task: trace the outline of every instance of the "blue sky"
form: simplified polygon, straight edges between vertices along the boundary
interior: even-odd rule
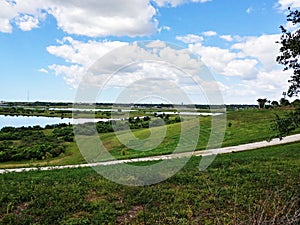
[[[77,92],[79,82],[91,65],[104,55],[117,48],[136,41],[157,40],[176,44],[199,56],[212,73],[218,85],[226,104],[237,103],[257,104],[256,100],[263,97],[273,100],[279,100],[283,91],[287,90],[290,72],[283,72],[281,67],[277,65],[275,59],[278,54],[279,46],[275,43],[280,37],[279,25],[285,25],[290,29],[297,29],[286,23],[286,11],[287,7],[300,8],[300,0],[165,0],[87,0],[83,1],[71,0],[66,1],[50,0],[0,0],[0,73],[1,77],[0,100],[9,101],[45,101],[73,101]],[[114,101],[114,89],[112,88],[100,99],[107,102]],[[198,99],[194,103],[203,103]]]

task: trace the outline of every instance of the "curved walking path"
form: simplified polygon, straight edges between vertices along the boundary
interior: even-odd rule
[[[284,144],[289,143],[300,141],[300,134],[288,136],[281,140],[277,139],[273,139],[271,142],[264,141],[246,144],[235,146],[226,147],[208,150],[197,151],[186,153],[179,153],[166,155],[146,157],[142,158],[138,158],[122,160],[118,160],[103,162],[83,164],[74,165],[58,166],[36,167],[21,168],[11,169],[0,169],[0,174],[6,173],[17,172],[40,171],[55,170],[71,168],[81,168],[88,167],[103,166],[120,164],[125,163],[141,162],[152,161],[156,161],[169,159],[176,158],[191,156],[191,155],[198,156],[205,156],[212,155],[229,153],[236,152],[251,150],[260,148],[265,147]]]

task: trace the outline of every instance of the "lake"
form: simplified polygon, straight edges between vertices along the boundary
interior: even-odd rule
[[[97,122],[101,121],[106,122],[110,120],[122,120],[117,118],[111,119],[77,119],[67,118],[53,117],[31,116],[8,116],[0,115],[0,129],[1,129],[8,126],[13,127],[20,127],[25,126],[23,127],[35,126],[40,125],[38,126],[44,127],[47,125],[52,125],[61,123],[72,124],[81,124],[89,122]],[[221,114],[223,113],[209,113],[189,112],[181,112],[178,114],[182,115],[199,116],[216,116]],[[157,114],[177,114],[179,113],[177,112],[157,112]]]
[[[165,114],[168,115],[166,114],[171,115],[175,115],[179,114],[177,115],[190,116],[216,116],[224,114],[222,113],[218,113],[202,112],[156,112],[157,115]]]
[[[120,110],[118,109],[98,109],[92,108],[94,109],[86,108],[49,108],[50,111],[69,111],[78,112],[76,111],[85,112],[117,112]],[[125,109],[121,109],[122,112],[133,112],[138,110],[131,110]]]
[[[94,122],[103,121],[105,122],[110,120],[108,119],[75,119],[65,118],[53,117],[23,116],[8,116],[0,115],[0,129],[1,129],[8,126],[15,127],[20,127],[25,126],[23,127],[33,126],[40,125],[38,126],[44,127],[47,125],[60,124],[58,123],[75,124],[80,124],[88,122]]]

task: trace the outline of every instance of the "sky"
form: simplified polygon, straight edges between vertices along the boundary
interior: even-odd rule
[[[281,66],[276,63],[276,57],[279,53],[280,45],[276,43],[280,38],[281,31],[279,26],[283,25],[291,30],[298,28],[286,22],[287,8],[300,9],[300,0],[126,0],[81,0],[0,0],[0,101],[64,101],[73,102],[78,94],[78,90],[85,81],[88,73],[99,60],[102,66],[105,61],[110,67],[113,59],[108,57],[109,53],[117,54],[124,62],[118,65],[122,67],[128,58],[143,60],[162,60],[169,65],[144,62],[120,72],[113,77],[97,101],[112,102],[129,96],[135,101],[133,91],[121,92],[135,82],[133,89],[141,94],[136,98],[140,98],[150,93],[141,91],[149,88],[154,94],[168,92],[164,87],[175,82],[172,95],[177,96],[174,90],[182,88],[181,93],[194,88],[181,74],[181,79],[173,78],[180,69],[195,74],[200,72],[195,68],[200,65],[194,61],[196,56],[208,69],[212,80],[199,83],[206,95],[213,95],[212,91],[207,88],[212,86],[218,89],[225,104],[257,104],[258,97],[277,101],[282,97],[282,93],[288,89],[288,81],[291,71],[283,71]],[[132,50],[125,46],[148,41],[148,54],[136,47]],[[196,94],[191,101],[198,104],[206,103],[208,97],[204,100]],[[148,56],[149,48],[154,52],[154,44],[160,58]],[[153,79],[147,82],[139,82],[139,79],[145,80],[148,75]],[[164,80],[156,87],[156,83],[159,78]],[[90,78],[89,83],[100,82]],[[179,47],[171,50],[170,45]],[[179,96],[177,101],[184,101]]]

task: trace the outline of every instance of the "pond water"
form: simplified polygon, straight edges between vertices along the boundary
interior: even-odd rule
[[[117,118],[111,119],[77,119],[67,118],[53,117],[31,116],[8,116],[0,115],[0,130],[1,128],[10,126],[11,127],[20,127],[25,126],[23,127],[35,126],[40,125],[38,126],[44,127],[47,125],[52,125],[61,123],[72,124],[81,124],[89,122],[97,122],[101,121],[105,122],[111,120],[122,120]],[[180,112],[180,115],[205,116],[214,116],[222,114],[223,113],[209,113],[187,112]],[[178,112],[157,112],[157,114],[163,114],[161,113],[170,114],[178,114]]]
[[[1,129],[8,126],[15,127],[20,127],[25,126],[23,127],[35,126],[40,125],[38,126],[44,127],[47,125],[52,125],[61,123],[72,124],[78,124],[90,122],[107,121],[109,120],[107,119],[75,119],[54,117],[48,117],[28,116],[8,116],[0,115],[0,129]]]
[[[102,112],[117,112],[120,110],[118,109],[101,109],[91,108],[93,109],[87,108],[49,108],[50,111],[58,111],[63,110],[68,111],[72,111],[77,112],[75,111],[88,112],[99,112],[97,111]],[[138,110],[131,110],[125,109],[121,109],[122,112],[133,112]]]
[[[193,116],[216,116],[224,114],[222,113],[217,113],[201,112],[159,112],[155,113],[158,115],[162,114],[175,115],[180,114],[178,115]]]

